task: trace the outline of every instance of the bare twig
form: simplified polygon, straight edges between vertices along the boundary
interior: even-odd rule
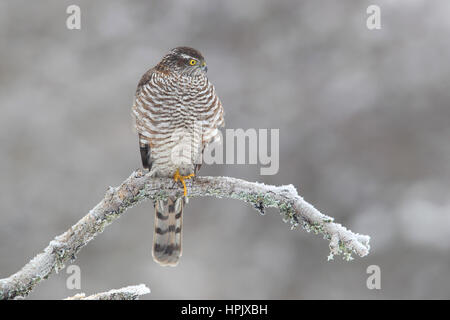
[[[110,187],[103,200],[99,203],[85,216],[67,231],[53,239],[46,248],[19,271],[8,278],[0,279],[0,299],[10,299],[21,296],[26,296],[42,279],[46,279],[50,274],[63,268],[65,263],[74,260],[79,250],[115,220],[127,209],[145,199],[157,200],[172,195],[183,196],[183,190],[170,179],[162,178],[153,178],[138,169],[117,188]],[[300,225],[308,231],[322,233],[324,237],[330,241],[331,258],[335,255],[342,254],[347,260],[351,259],[351,252],[363,257],[368,254],[370,237],[354,233],[337,223],[333,222],[333,218],[322,214],[310,204],[303,200],[292,185],[276,187],[229,177],[198,177],[192,182],[188,182],[189,197],[212,196],[220,198],[229,198],[241,200],[251,204],[262,214],[267,207],[274,207],[279,209],[284,221],[289,223],[293,229]]]
[[[150,289],[143,284],[125,287],[124,288],[109,290],[111,291],[99,293],[92,295],[86,297],[84,293],[80,293],[75,295],[71,297],[66,298],[65,300],[138,300],[140,296],[150,293]]]

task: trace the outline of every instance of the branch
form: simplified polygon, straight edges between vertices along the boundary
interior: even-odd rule
[[[45,249],[28,263],[19,271],[8,278],[0,279],[0,299],[11,299],[21,296],[26,296],[42,279],[46,279],[51,273],[61,270],[66,262],[71,262],[76,259],[76,254],[108,225],[121,216],[124,211],[143,200],[148,199],[153,201],[171,196],[183,196],[183,189],[170,178],[153,178],[139,170],[134,172],[117,188],[110,187],[103,200],[94,207],[90,212],[64,233],[54,238]],[[297,194],[296,190],[292,185],[276,187],[229,177],[196,177],[193,182],[188,181],[188,197],[212,196],[220,198],[228,198],[241,200],[251,204],[262,214],[267,207],[274,207],[279,209],[284,221],[290,224],[292,229],[302,226],[309,232],[320,233],[330,241],[330,260],[335,255],[341,254],[348,260],[352,259],[352,252],[362,257],[369,253],[369,236],[354,233],[337,223],[333,222],[333,218],[321,213]]]
[[[150,293],[150,289],[143,284],[134,286],[130,286],[119,289],[114,289],[107,292],[98,293],[90,296],[86,297],[84,293],[81,293],[71,297],[66,298],[65,300],[138,300],[140,295],[144,295]]]

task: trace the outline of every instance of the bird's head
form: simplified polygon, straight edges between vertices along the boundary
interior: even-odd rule
[[[197,50],[189,47],[178,47],[173,49],[163,57],[157,68],[164,72],[166,71],[173,72],[183,75],[189,76],[193,76],[204,75],[207,71],[207,67],[206,62],[204,58],[201,53]]]

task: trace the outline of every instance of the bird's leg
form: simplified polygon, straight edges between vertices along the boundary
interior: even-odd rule
[[[174,175],[173,180],[174,178],[175,182],[179,181],[183,184],[184,192],[184,196],[187,196],[187,189],[185,181],[185,179],[190,179],[196,175],[193,173],[190,174],[185,176],[180,175],[179,170],[178,168]]]

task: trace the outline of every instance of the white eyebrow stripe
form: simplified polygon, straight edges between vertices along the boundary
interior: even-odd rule
[[[192,59],[199,60],[197,59],[196,59],[186,54],[181,53],[183,54],[180,55],[184,58],[188,59]]]

